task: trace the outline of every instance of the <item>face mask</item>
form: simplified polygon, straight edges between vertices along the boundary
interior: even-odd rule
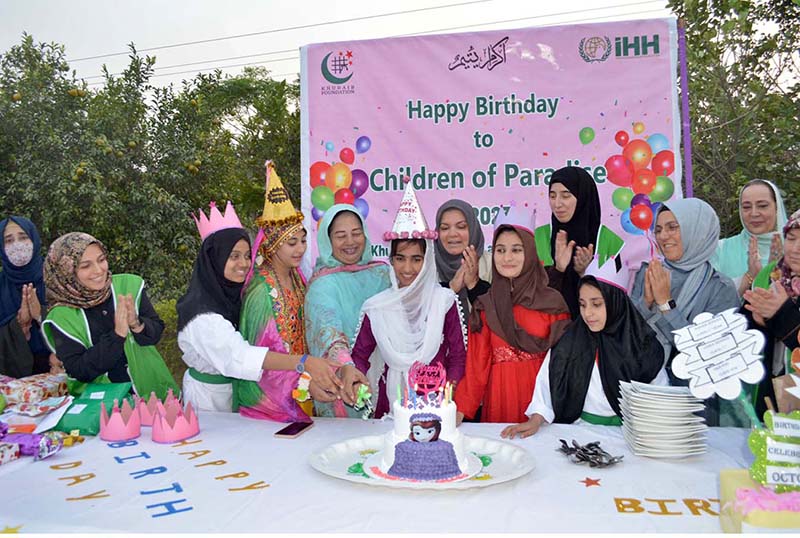
[[[6,255],[10,263],[17,267],[22,267],[28,264],[31,260],[33,256],[33,245],[32,241],[28,240],[26,241],[17,241],[9,245],[5,246]]]

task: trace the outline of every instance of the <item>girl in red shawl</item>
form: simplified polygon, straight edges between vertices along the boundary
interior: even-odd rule
[[[525,411],[530,403],[536,377],[547,353],[565,330],[570,321],[569,310],[561,294],[548,286],[548,277],[537,255],[532,229],[519,225],[502,224],[496,227],[493,244],[493,275],[490,290],[475,301],[470,317],[466,372],[456,391],[455,400],[458,407],[458,422],[465,417],[472,418],[482,403],[481,422],[517,422],[526,420]]]

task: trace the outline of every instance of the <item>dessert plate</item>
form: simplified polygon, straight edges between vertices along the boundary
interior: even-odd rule
[[[371,475],[366,471],[371,459],[375,466],[380,460],[378,456],[383,446],[383,435],[353,438],[333,444],[311,455],[309,461],[312,467],[321,473],[343,480],[375,486],[412,489],[467,489],[490,486],[516,479],[530,472],[535,466],[534,458],[523,448],[505,441],[479,437],[464,436],[464,448],[471,456],[467,475],[477,460],[479,467],[478,471],[468,478],[449,482],[413,482],[405,480],[389,480]]]

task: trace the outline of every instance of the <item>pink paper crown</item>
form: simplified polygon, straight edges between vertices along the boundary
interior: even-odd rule
[[[630,277],[629,269],[627,262],[619,262],[620,267],[618,271],[617,264],[619,254],[609,259],[600,267],[596,255],[584,273],[585,276],[592,276],[599,281],[618,287],[627,293],[627,288]]]
[[[104,402],[101,402],[100,428],[99,435],[102,440],[114,442],[125,441],[135,439],[139,437],[141,433],[141,422],[139,413],[130,405],[127,399],[123,400],[122,408],[119,407],[118,400],[115,399],[110,415],[107,412]]]
[[[151,394],[147,401],[137,396],[134,397],[135,405],[135,409],[139,412],[142,426],[152,427],[156,412],[160,412],[162,415],[165,414],[164,404],[157,398],[155,392],[151,392]],[[168,388],[168,399],[172,394],[172,390]]]
[[[426,239],[435,240],[438,236],[437,232],[429,228],[423,213],[420,207],[413,187],[406,176],[406,188],[391,230],[384,233],[383,237],[385,241],[389,241],[399,239]]]
[[[220,212],[216,206],[216,202],[213,201],[209,203],[210,209],[210,216],[206,217],[205,213],[198,208],[198,216],[192,214],[202,241],[213,233],[223,229],[236,228],[243,228],[239,219],[231,202],[227,201],[224,217]]]
[[[163,405],[164,410],[163,414],[158,408],[155,412],[152,431],[152,441],[159,443],[173,443],[181,441],[197,435],[200,431],[198,418],[192,407],[191,403],[187,404],[185,411],[180,402],[173,396],[169,394]]]
[[[501,210],[495,220],[494,228],[495,232],[501,226],[505,225],[523,229],[535,236],[535,211],[525,205],[516,204],[513,200],[508,207],[508,211]]]

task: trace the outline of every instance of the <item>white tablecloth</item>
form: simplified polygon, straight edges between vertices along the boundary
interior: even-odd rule
[[[272,434],[283,425],[246,419],[234,414],[201,414],[201,434],[179,446],[154,444],[146,427],[136,443],[118,447],[94,437],[45,461],[33,462],[30,458],[0,466],[0,527],[19,528],[19,532],[190,532],[516,532],[718,532],[718,470],[748,466],[752,459],[746,445],[747,429],[711,428],[708,454],[685,460],[656,460],[634,456],[626,446],[620,428],[584,425],[549,425],[530,439],[513,441],[532,453],[536,461],[535,470],[519,479],[494,486],[457,491],[405,490],[356,484],[317,472],[307,463],[311,454],[341,440],[389,431],[391,424],[378,421],[319,419],[313,428],[296,439],[275,439]],[[624,463],[601,470],[571,463],[557,450],[560,438],[586,443],[597,439],[611,455],[625,454]],[[465,435],[498,438],[502,424],[463,424]],[[600,480],[596,486],[586,479]]]

